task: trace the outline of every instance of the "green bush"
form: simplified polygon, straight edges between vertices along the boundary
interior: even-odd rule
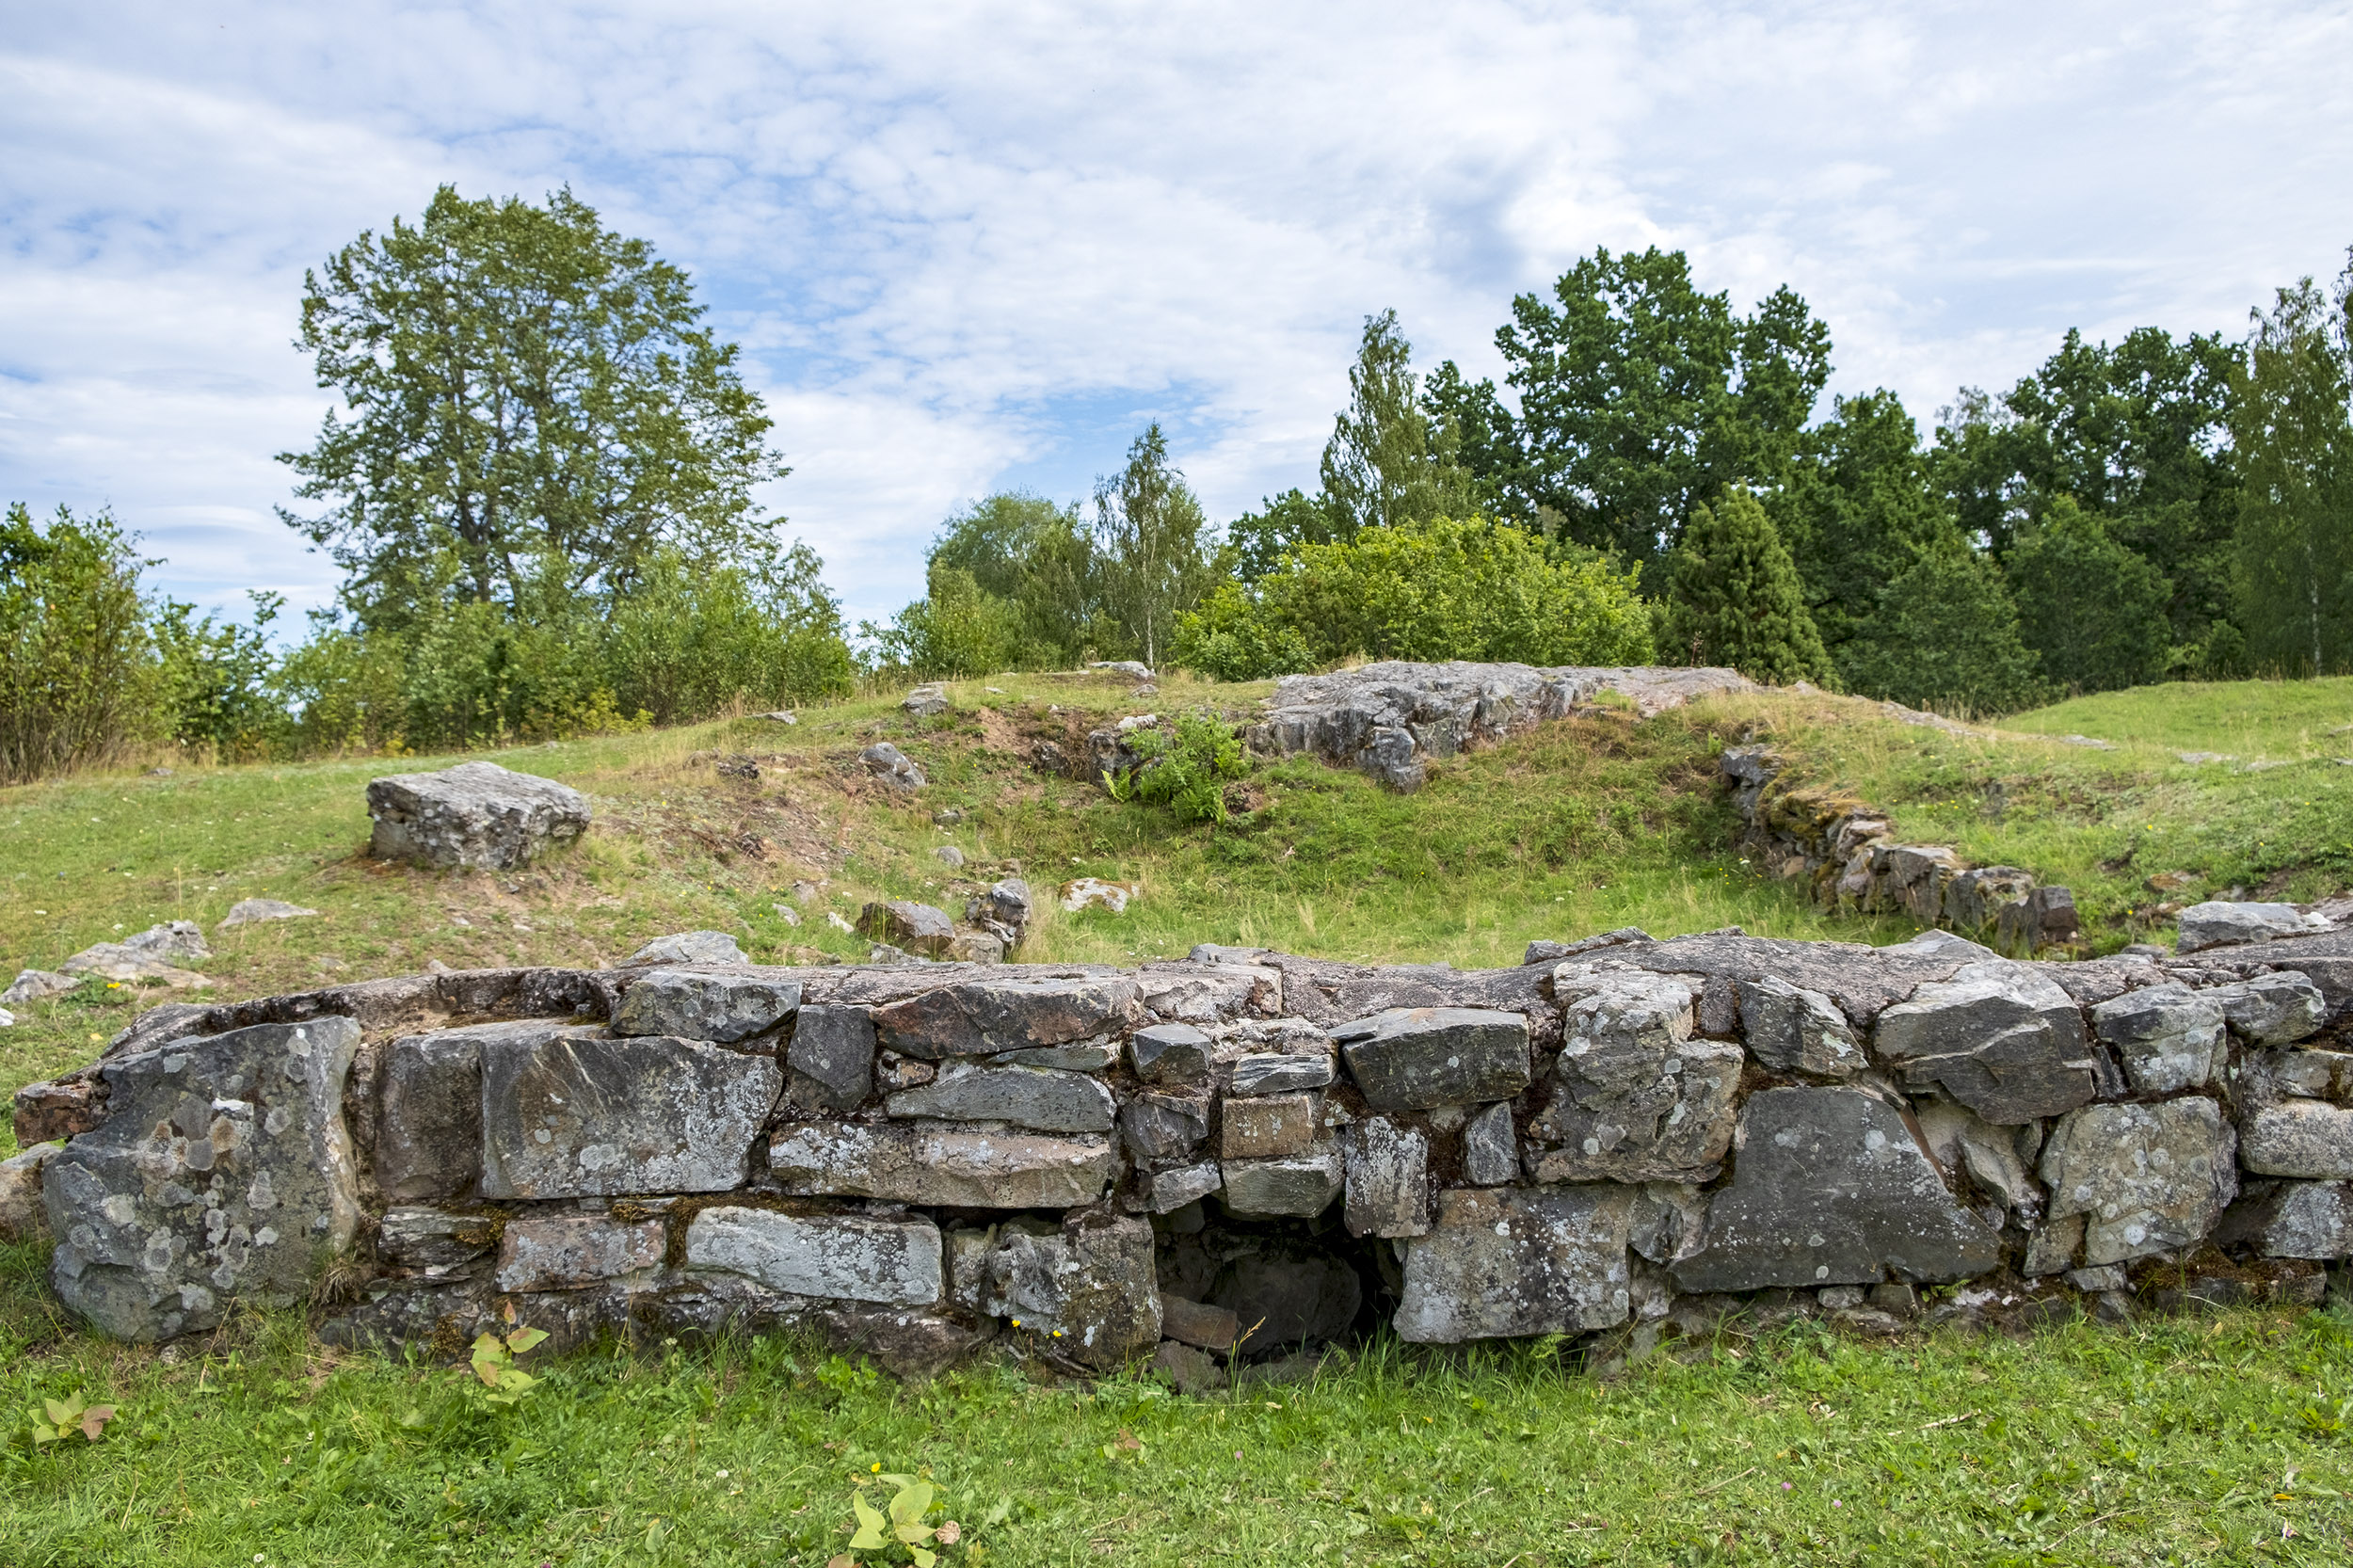
[[[877,643],[876,661],[883,668],[922,679],[970,677],[1018,667],[1022,645],[1021,611],[1016,603],[983,589],[972,572],[934,560],[927,572],[927,598],[910,604],[889,624],[863,623],[862,632]]]
[[[1753,680],[1775,685],[1827,679],[1830,662],[1806,604],[1797,569],[1764,506],[1746,487],[1728,488],[1714,506],[1695,506],[1681,540],[1667,561],[1670,590],[1659,641],[1665,656],[1698,665],[1729,665]]]
[[[1863,635],[1841,647],[1838,672],[1849,691],[1911,706],[1973,714],[1996,714],[2036,706],[2049,698],[2049,688],[2038,673],[2036,657],[2022,640],[2017,608],[1998,569],[1992,561],[1963,549],[1928,551],[1881,592],[1880,609]]]
[[[1225,781],[1241,776],[1247,770],[1240,742],[1227,725],[1211,713],[1196,711],[1178,715],[1173,730],[1143,729],[1130,736],[1128,744],[1143,760],[1134,772],[1124,778],[1114,776],[1106,780],[1114,797],[1168,806],[1180,824],[1200,822],[1225,823],[1228,815],[1224,794]]]
[[[1527,530],[1481,519],[1364,528],[1351,541],[1303,546],[1248,589],[1228,586],[1178,624],[1176,662],[1227,679],[1251,679],[1334,663],[1352,656],[1424,661],[1517,661],[1538,665],[1647,663],[1653,654],[1649,613],[1638,592],[1636,575],[1577,547],[1552,547]]]
[[[760,582],[735,568],[696,569],[674,553],[658,556],[639,583],[615,606],[605,628],[602,676],[612,700],[621,711],[664,726],[702,718],[736,706],[771,709],[848,695],[855,665],[841,634],[838,612],[817,581],[817,562],[803,545]]]
[[[107,512],[79,520],[62,506],[44,531],[35,525],[28,508],[18,503],[0,520],[0,783],[15,783],[118,758],[163,731],[166,688],[150,627],[151,610],[138,581],[143,563]]]
[[[248,628],[207,615],[197,619],[194,605],[166,600],[152,627],[161,664],[165,731],[181,746],[208,751],[222,760],[264,756],[284,745],[290,719],[277,682],[279,660],[265,633],[283,605],[282,596],[253,591],[254,621]]]

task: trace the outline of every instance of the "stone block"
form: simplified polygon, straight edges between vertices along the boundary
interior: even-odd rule
[[[863,907],[856,929],[881,943],[891,945],[906,952],[936,958],[947,958],[958,934],[945,912],[929,905],[908,901],[871,902]]]
[[[1222,1161],[1223,1202],[1229,1212],[1243,1218],[1312,1217],[1321,1214],[1343,1191],[1342,1160],[1336,1146],[1325,1144],[1290,1159]]]
[[[216,1326],[233,1300],[283,1307],[302,1299],[318,1258],[346,1248],[359,1220],[356,1170],[342,1111],[345,1080],[361,1032],[349,1018],[328,1016],[296,1024],[265,1024],[117,1057],[102,1064],[111,1112],[104,1126],[74,1138],[42,1167],[42,1196],[50,1230],[59,1240],[51,1258],[50,1281],[67,1308],[114,1337],[147,1342]]]
[[[2110,1264],[2194,1245],[2206,1237],[2237,1192],[2237,1176],[2233,1158],[2236,1139],[2215,1100],[2193,1096],[2152,1105],[2098,1105],[2073,1112],[2057,1123],[2041,1153],[2040,1173],[2049,1193],[2049,1215],[2054,1222],[2082,1214],[2086,1224],[2082,1261],[2087,1267]]]
[[[1626,1181],[1704,1179],[1730,1144],[1735,1124],[1735,1099],[1746,1058],[1735,1044],[1694,1038],[1691,991],[1679,980],[1635,972],[1555,979],[1566,1003],[1551,1102],[1528,1128],[1532,1139],[1560,1147],[1529,1155],[1531,1174],[1538,1182],[1601,1179]]]
[[[1083,1044],[1032,1048],[1008,1052],[986,1059],[991,1065],[1014,1065],[1097,1074],[1106,1072],[1117,1064],[1120,1058],[1120,1048],[1115,1043],[1089,1043]]]
[[[1127,977],[1086,977],[1078,979],[975,981],[949,985],[874,1009],[873,1016],[883,1047],[908,1056],[930,1061],[1080,1042],[1127,1030],[1142,1016],[1141,988]]]
[[[890,743],[880,742],[864,748],[858,756],[865,768],[887,787],[900,792],[910,792],[924,788],[928,781],[920,767]]]
[[[1126,1205],[1133,1211],[1168,1214],[1218,1192],[1224,1183],[1219,1164],[1211,1160],[1164,1170],[1138,1172],[1133,1197]]]
[[[1740,1291],[1770,1288],[1803,1288],[1840,1284],[1875,1285],[1890,1277],[1918,1284],[1957,1280],[1992,1271],[2000,1263],[2000,1238],[1957,1201],[1895,1107],[1862,1088],[1773,1088],[1751,1096],[1740,1111],[1732,1185],[1712,1195],[1700,1245],[1671,1266],[1677,1287],[1684,1291]]]
[[[2285,1049],[2263,1052],[2250,1063],[2249,1082],[2271,1095],[2318,1099],[2341,1099],[2353,1096],[2353,1053],[2313,1049]]]
[[[1406,1244],[1403,1292],[1393,1321],[1400,1337],[1413,1343],[1450,1343],[1482,1338],[1589,1332],[1625,1321],[1631,1312],[1627,1237],[1634,1193],[1616,1185],[1581,1185],[1529,1190],[1449,1191],[1440,1193],[1434,1226]]]
[[[1308,1055],[1258,1053],[1241,1056],[1234,1063],[1227,1093],[1230,1098],[1280,1095],[1328,1087],[1335,1080],[1334,1063],[1330,1055]]]
[[[2353,1179],[2353,1112],[2316,1099],[2292,1098],[2247,1112],[2240,1116],[2238,1160],[2249,1174],[2326,1181]]]
[[[2353,1182],[2269,1181],[2250,1180],[2216,1227],[2214,1240],[2225,1248],[2247,1248],[2265,1256],[2332,1260],[2353,1257]]]
[[[2183,955],[2211,948],[2261,942],[2329,929],[2328,922],[2307,917],[2292,904],[2211,901],[2183,908],[2178,918],[2177,952]]]
[[[1942,1102],[1926,1102],[1914,1107],[1921,1141],[1947,1173],[1966,1174],[1977,1189],[2029,1226],[2039,1222],[2043,1208],[2043,1194],[2019,1150],[2019,1129],[1994,1127],[1962,1107]]]
[[[890,1219],[851,1214],[801,1215],[730,1206],[703,1208],[689,1223],[685,1244],[686,1267],[693,1271],[715,1271],[745,1276],[770,1288],[796,1296],[917,1307],[939,1301],[943,1291],[943,1249],[939,1228],[928,1219]]]
[[[1230,1351],[1241,1336],[1241,1326],[1236,1314],[1231,1310],[1163,1292],[1160,1297],[1162,1315],[1161,1331],[1168,1338],[1222,1353]]]
[[[1464,1178],[1478,1186],[1500,1185],[1513,1180],[1519,1174],[1520,1155],[1511,1102],[1505,1101],[1489,1106],[1471,1117],[1464,1130]]]
[[[1122,1132],[1130,1153],[1140,1161],[1161,1161],[1190,1158],[1209,1133],[1207,1100],[1147,1092],[1135,1096],[1118,1112]]]
[[[366,792],[368,812],[373,822],[370,853],[377,858],[403,860],[428,867],[468,867],[497,870],[521,866],[550,847],[578,838],[590,824],[590,807],[585,795],[551,780],[512,772],[490,762],[473,761],[436,773],[393,776],[371,780]]]
[[[786,1055],[789,1086],[793,1103],[819,1110],[848,1112],[860,1105],[873,1089],[877,1034],[867,1009],[854,1006],[811,1005],[799,1007]]]
[[[379,1221],[375,1249],[377,1261],[388,1268],[408,1272],[436,1283],[473,1277],[478,1272],[474,1266],[488,1259],[501,1241],[504,1222],[500,1216],[419,1205],[396,1205],[388,1208]]]
[[[1527,1017],[1518,1014],[1468,1008],[1427,1007],[1390,1010],[1339,1026],[1332,1032],[1368,1105],[1375,1111],[1426,1110],[1448,1104],[1478,1103],[1511,1097],[1531,1082]]]
[[[2211,994],[2195,992],[2181,984],[2164,984],[2129,991],[2096,1005],[2089,1013],[2094,1035],[2116,1049],[2134,1090],[2144,1095],[2168,1094],[2217,1082],[2228,1061],[2224,1009]]]
[[[1146,1082],[1161,1084],[1195,1084],[1208,1080],[1212,1045],[1209,1036],[1189,1023],[1168,1023],[1139,1029],[1129,1040],[1130,1060],[1139,1078]]]
[[[800,1003],[801,982],[782,970],[746,968],[730,973],[712,973],[682,969],[654,969],[636,978],[624,994],[613,1016],[613,1032],[623,1036],[669,1036],[733,1045],[768,1032],[792,1019]]]
[[[1339,1141],[1343,1160],[1345,1225],[1351,1235],[1394,1238],[1419,1236],[1428,1231],[1431,1198],[1428,1166],[1429,1140],[1423,1132],[1393,1124],[1385,1118],[1372,1117],[1342,1129]],[[1225,1113],[1230,1118],[1235,1108],[1229,1102]]]
[[[1224,1101],[1220,1125],[1220,1155],[1226,1160],[1286,1157],[1302,1153],[1316,1141],[1321,1130],[1320,1095],[1294,1094]]]
[[[2251,1046],[2281,1046],[2296,1043],[2314,1033],[2326,1020],[2329,1007],[2321,990],[2302,973],[2277,972],[2210,989],[2202,994],[2221,1006],[2231,1031]]]
[[[1777,977],[1769,976],[1738,986],[1741,1027],[1750,1055],[1772,1071],[1837,1080],[1849,1079],[1867,1065],[1867,1059],[1846,1016],[1833,999],[1822,993],[1796,986]]]
[[[1162,1309],[1156,1278],[1151,1226],[1144,1220],[1090,1213],[1055,1227],[1037,1221],[1016,1220],[976,1238],[967,1232],[957,1238],[953,1277],[958,1304],[990,1316],[1017,1320],[1020,1336],[1047,1339],[1059,1353],[1102,1368],[1154,1351],[1162,1336]]]
[[[381,1054],[378,1066],[376,1132],[371,1168],[378,1187],[390,1199],[424,1201],[470,1196],[479,1188],[483,1134],[481,1051],[491,1041],[530,1049],[558,1039],[593,1037],[603,1032],[600,1026],[566,1024],[544,1019],[518,1019],[397,1037]]]
[[[890,1117],[997,1122],[1048,1132],[1106,1132],[1113,1126],[1115,1111],[1112,1095],[1103,1083],[1088,1074],[1023,1067],[977,1066],[957,1063],[943,1066],[932,1083],[888,1096],[885,1108]]]
[[[616,968],[629,968],[682,966],[747,966],[749,961],[731,934],[709,929],[667,935],[651,940],[623,960]]]
[[[851,1196],[958,1208],[1064,1209],[1095,1203],[1119,1171],[1118,1155],[1107,1137],[1051,1137],[1002,1131],[897,1124],[799,1123],[778,1128],[769,1152],[771,1180],[788,1194]]]
[[[547,1199],[639,1193],[724,1192],[744,1183],[754,1141],[779,1097],[782,1078],[775,1060],[669,1036],[614,1039],[558,1037],[536,1042],[510,1039],[485,1041],[482,1048],[482,1196],[494,1199]]]
[[[2059,1114],[2088,1103],[2109,1086],[2107,1066],[2088,1040],[2077,1003],[2057,984],[2026,966],[1998,960],[1966,965],[1948,982],[1924,983],[1909,1000],[1881,1011],[1873,1032],[1873,1047],[1909,1092],[1926,1092],[1932,1084],[1991,1123],[2009,1126]]]
[[[1151,1369],[1166,1378],[1178,1393],[1190,1396],[1200,1396],[1223,1390],[1227,1384],[1225,1370],[1206,1352],[1172,1338],[1163,1340],[1153,1355]]]
[[[502,1234],[494,1283],[502,1292],[529,1292],[577,1288],[649,1272],[664,1261],[664,1229],[660,1221],[631,1223],[595,1214],[552,1214],[515,1218],[506,1224]]]

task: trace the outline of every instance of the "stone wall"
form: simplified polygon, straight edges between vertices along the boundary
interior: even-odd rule
[[[64,1140],[33,1159],[62,1302],[105,1333],[146,1341],[212,1327],[236,1300],[313,1303],[328,1339],[458,1350],[509,1310],[568,1344],[796,1324],[918,1373],[995,1346],[1078,1372],[1151,1356],[1188,1387],[1225,1377],[1221,1364],[1389,1325],[1415,1343],[1564,1333],[1653,1335],[1729,1310],[1831,1312],[1882,1331],[1906,1319],[2131,1306],[2187,1290],[2316,1299],[2353,1234],[2353,933],[2210,950],[2186,962],[2014,963],[1945,934],[1883,950],[1711,934],[1657,942],[1630,932],[1535,949],[1518,968],[1368,968],[1233,948],[1141,968],[934,965],[828,969],[716,965],[430,974],[216,1007],[176,1005],[147,1013],[91,1066],[16,1096],[20,1140]]]

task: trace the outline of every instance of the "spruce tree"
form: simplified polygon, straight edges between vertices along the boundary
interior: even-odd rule
[[[1800,680],[1822,680],[1829,675],[1829,660],[1806,603],[1796,567],[1763,505],[1744,486],[1726,488],[1714,507],[1695,507],[1679,544],[1669,559],[1669,594],[1660,650],[1669,659],[1683,658],[1692,664],[1727,664],[1756,680],[1782,686]]]
[[[2017,604],[1993,561],[1958,544],[1926,552],[1881,591],[1880,612],[1840,653],[1839,673],[1849,692],[1964,716],[2000,713],[2036,706],[2052,695],[2038,668],[2037,656],[2023,640]]]

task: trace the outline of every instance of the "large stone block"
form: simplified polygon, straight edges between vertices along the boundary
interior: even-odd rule
[[[1923,1092],[1933,1085],[1993,1124],[2012,1125],[2063,1113],[2090,1101],[2108,1086],[2109,1069],[2086,1036],[2081,1012],[2072,998],[2055,983],[2025,965],[1994,961],[1965,966],[1948,982],[1923,984],[1908,1000],[1887,1008],[1879,1016],[1873,1035],[1874,1049],[1911,1092]]]
[[[391,1199],[414,1202],[472,1195],[480,1181],[482,1140],[482,1049],[490,1041],[531,1049],[558,1039],[588,1038],[602,1034],[601,1026],[567,1024],[544,1019],[520,1019],[448,1029],[397,1038],[382,1051],[378,1065],[376,1130],[371,1168],[377,1185]]]
[[[1999,1237],[1956,1200],[1895,1107],[1865,1089],[1780,1088],[1757,1092],[1741,1107],[1732,1184],[1712,1196],[1700,1246],[1672,1267],[1677,1287],[1688,1291],[1725,1291],[1878,1283],[1890,1277],[1914,1283],[1958,1280],[1993,1270],[2000,1261]]]
[[[1314,1217],[1325,1211],[1344,1188],[1342,1163],[1337,1147],[1327,1143],[1295,1158],[1222,1161],[1223,1201],[1229,1212],[1243,1218]]]
[[[1339,1026],[1332,1032],[1367,1103],[1376,1111],[1427,1110],[1449,1104],[1480,1103],[1510,1097],[1531,1082],[1528,1023],[1523,1015],[1480,1009],[1427,1007],[1390,1010]]]
[[[365,792],[373,826],[370,850],[378,858],[406,860],[424,866],[506,869],[522,865],[552,845],[578,838],[590,824],[590,807],[584,794],[551,780],[512,772],[490,762],[473,761],[436,773],[393,776],[372,780]]]
[[[1344,1188],[1343,1222],[1352,1235],[1394,1238],[1419,1236],[1428,1231],[1431,1198],[1428,1166],[1429,1139],[1422,1131],[1399,1126],[1383,1117],[1372,1117],[1342,1129],[1339,1140],[1343,1160]]]
[[[2058,1121],[2043,1148],[2039,1171],[2049,1192],[2049,1218],[2055,1224],[2080,1214],[2086,1222],[2083,1263],[2096,1267],[2193,1245],[2208,1234],[2236,1192],[2235,1139],[2215,1100],[2193,1096],[2152,1105],[2102,1105],[2084,1108]]]
[[[1107,1132],[1114,1124],[1115,1106],[1111,1091],[1096,1079],[1084,1073],[1016,1066],[977,1066],[953,1062],[942,1068],[934,1082],[888,1096],[884,1103],[890,1117],[997,1122],[1049,1132]]]
[[[299,1024],[258,1026],[118,1057],[103,1065],[111,1112],[104,1126],[76,1137],[47,1161],[41,1177],[49,1227],[59,1240],[51,1261],[51,1282],[68,1308],[115,1337],[146,1342],[216,1326],[236,1299],[280,1307],[299,1300],[318,1261],[347,1247],[358,1221],[357,1178],[342,1108],[345,1079],[361,1032],[349,1018],[325,1017]]]
[[[2185,985],[2166,984],[2130,991],[2096,1005],[2089,1014],[2094,1034],[2117,1050],[2133,1089],[2143,1095],[2168,1094],[2217,1082],[2228,1062],[2224,1007],[2209,993],[2194,992]]]
[[[958,936],[947,913],[934,906],[908,901],[870,902],[862,908],[856,929],[877,941],[891,944],[908,952],[937,958],[949,957]]]
[[[1150,1224],[1140,1219],[1095,1214],[1082,1215],[1058,1227],[1035,1221],[1016,1220],[984,1233],[959,1233],[954,1241],[953,1278],[958,1304],[990,1316],[1017,1320],[1021,1336],[1044,1338],[1058,1352],[1096,1367],[1111,1367],[1152,1351],[1160,1339],[1162,1321]]]
[[[939,1228],[928,1219],[888,1219],[849,1214],[800,1215],[723,1205],[699,1210],[689,1224],[685,1244],[686,1266],[692,1271],[717,1271],[745,1276],[772,1289],[805,1297],[910,1306],[938,1302],[943,1292],[943,1249]]]
[[[1682,981],[1636,972],[1616,972],[1579,980],[1566,1000],[1552,1101],[1529,1127],[1532,1139],[1563,1146],[1529,1155],[1531,1173],[1538,1182],[1601,1179],[1631,1181],[1705,1179],[1729,1145],[1735,1126],[1735,1099],[1745,1059],[1737,1044],[1692,1038],[1693,1003]]]
[[[1110,1140],[1100,1136],[1064,1137],[902,1124],[802,1123],[778,1128],[769,1149],[770,1176],[782,1192],[798,1194],[852,1196],[961,1208],[1067,1209],[1095,1202],[1119,1172],[1119,1158]]]
[[[1191,1024],[1179,1022],[1151,1026],[1136,1031],[1129,1042],[1130,1061],[1139,1078],[1149,1083],[1190,1084],[1205,1081],[1209,1072],[1212,1043],[1209,1035]]]
[[[1119,1112],[1119,1121],[1127,1145],[1135,1159],[1144,1163],[1187,1159],[1209,1134],[1207,1100],[1148,1092],[1136,1095]]]
[[[613,1018],[613,1032],[623,1036],[669,1036],[724,1044],[742,1042],[765,1033],[792,1019],[800,1003],[801,981],[781,970],[747,968],[723,973],[657,968],[637,978],[624,994]]]
[[[753,1144],[781,1093],[781,1075],[774,1058],[745,1054],[689,1040],[662,1037],[609,1039],[558,1037],[540,1042],[498,1039],[482,1045],[482,1195],[494,1199],[544,1199],[639,1193],[724,1192],[744,1182]]]
[[[2332,1260],[2353,1256],[2353,1182],[2255,1181],[2249,1183],[2217,1226],[2213,1238],[2219,1246],[2249,1248],[2265,1256]]]
[[[1133,1194],[1126,1206],[1132,1211],[1166,1214],[1216,1192],[1223,1187],[1222,1170],[1216,1161],[1205,1160],[1163,1170],[1139,1172]]]
[[[2291,1098],[2247,1112],[2240,1117],[2239,1160],[2250,1174],[2329,1181],[2353,1179],[2353,1112],[2316,1099]]]
[[[1142,1015],[1141,988],[1127,977],[1085,977],[1077,979],[979,981],[949,985],[875,1009],[873,1016],[883,1047],[904,1055],[930,1061],[1082,1041],[1130,1028]]]
[[[1765,1066],[1776,1072],[1835,1080],[1847,1080],[1868,1064],[1865,1054],[1842,1009],[1825,993],[1796,986],[1774,975],[1738,985],[1741,1028],[1750,1054]]]
[[[2279,1046],[2296,1043],[2315,1032],[2328,1018],[2328,1003],[2319,988],[2302,973],[2277,972],[2210,989],[2203,994],[2221,1007],[2231,1030],[2251,1046]]]
[[[2211,948],[2267,941],[2329,929],[2329,922],[2305,915],[2293,904],[2279,903],[2212,901],[2183,908],[2178,919],[2177,952],[2185,954]]]
[[[577,1288],[649,1272],[663,1263],[665,1232],[660,1221],[627,1222],[598,1214],[541,1214],[509,1220],[503,1229],[494,1283],[503,1292],[530,1292]]]
[[[1406,1244],[1403,1292],[1393,1324],[1401,1338],[1415,1343],[1450,1343],[1481,1338],[1588,1332],[1624,1322],[1630,1312],[1628,1230],[1635,1194],[1632,1189],[1599,1184],[1536,1189],[1455,1190],[1440,1193],[1435,1225]]]
[[[1220,1113],[1220,1153],[1223,1159],[1279,1158],[1304,1153],[1321,1134],[1321,1096],[1310,1094],[1291,1094],[1225,1101]]]
[[[816,1110],[845,1112],[856,1109],[872,1090],[878,1036],[867,1009],[854,1006],[825,1005],[799,1007],[786,1058],[789,1087],[793,1103]]]

